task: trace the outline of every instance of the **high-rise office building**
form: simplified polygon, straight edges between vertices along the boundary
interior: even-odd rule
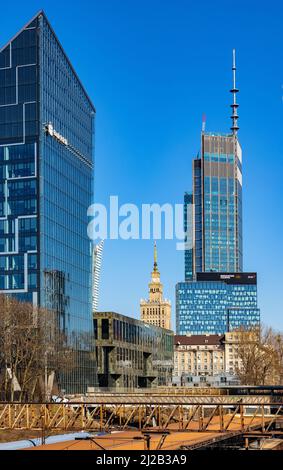
[[[199,273],[194,281],[181,282],[176,285],[176,330],[178,335],[183,335],[190,334],[194,335],[213,334],[222,334],[242,328],[251,328],[259,326],[260,316],[260,310],[258,309],[257,294],[257,277],[256,273]]]
[[[256,274],[252,274],[252,282],[249,273],[243,273],[242,212],[242,153],[238,138],[238,113],[236,77],[235,51],[233,51],[233,86],[231,90],[233,97],[231,134],[206,133],[204,121],[201,134],[201,153],[193,161],[193,193],[185,193],[184,202],[185,260],[185,282],[178,283],[176,287],[176,320],[177,334],[221,334],[242,326],[249,327],[259,325],[260,317],[257,301],[257,287]]]
[[[163,285],[160,280],[160,274],[158,270],[157,259],[157,248],[155,242],[154,247],[154,265],[153,270],[151,274],[151,281],[149,284],[149,298],[146,300],[142,299],[140,303],[140,308],[141,320],[149,324],[157,326],[168,329],[171,329],[171,302],[163,298]]]
[[[189,240],[185,252],[185,280],[191,280],[198,272],[241,272],[243,268],[242,229],[242,153],[237,134],[238,128],[237,121],[238,117],[237,112],[236,94],[238,91],[235,80],[235,60],[233,66],[233,87],[231,91],[234,97],[232,106],[233,112],[232,116],[233,122],[230,134],[206,133],[203,125],[201,136],[201,156],[193,160],[193,190],[192,195],[185,194],[184,205],[184,212],[185,228],[189,228],[187,236]]]
[[[94,127],[95,109],[45,15],[42,10],[24,26],[0,51],[0,267],[0,289],[2,293],[15,296],[20,300],[32,302],[36,305],[54,310],[58,313],[58,323],[68,339],[69,347],[77,353],[71,372],[61,377],[61,387],[68,392],[82,392],[95,384],[95,365],[93,359],[92,293],[91,289],[92,269],[91,244],[87,234],[87,209],[92,202],[93,188],[93,175]]]

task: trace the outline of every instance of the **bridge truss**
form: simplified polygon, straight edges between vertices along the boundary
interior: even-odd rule
[[[283,403],[273,402],[268,397],[256,396],[229,397],[225,396],[146,396],[122,395],[110,396],[104,395],[94,397],[86,402],[50,403],[0,403],[0,429],[35,430],[54,430],[67,431],[71,430],[100,431],[110,431],[114,429],[125,430],[130,428],[142,431],[155,429],[161,431],[167,430],[205,432],[231,432],[235,431],[248,432],[254,429],[258,429],[265,434],[277,420],[283,417]]]

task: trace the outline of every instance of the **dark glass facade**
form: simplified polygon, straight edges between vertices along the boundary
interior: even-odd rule
[[[0,290],[6,294],[14,295],[19,299],[55,310],[58,315],[58,323],[68,338],[70,348],[78,352],[73,371],[61,379],[61,386],[68,392],[83,392],[95,383],[95,365],[93,359],[93,328],[91,306],[91,272],[92,266],[91,245],[87,235],[87,209],[92,204],[93,190],[94,119],[95,110],[44,14],[40,13],[18,33],[16,37],[0,50],[0,268]]]
[[[184,198],[184,221],[185,243],[185,280],[193,280],[193,249],[192,226],[192,221],[193,199],[193,193],[185,193]]]
[[[176,289],[176,329],[178,335],[182,335],[191,334],[195,335],[202,334],[221,334],[238,329],[241,327],[248,328],[259,325],[260,319],[260,313],[257,302],[257,285],[255,273],[242,273],[242,275],[220,273],[215,275],[218,278],[212,279],[211,275],[208,274],[205,280],[205,273],[193,282],[182,282],[177,284]]]

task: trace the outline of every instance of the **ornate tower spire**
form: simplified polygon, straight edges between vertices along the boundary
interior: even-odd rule
[[[141,320],[146,323],[150,324],[164,328],[171,329],[171,303],[167,300],[163,298],[163,286],[160,280],[160,274],[158,270],[157,259],[157,246],[155,241],[154,243],[154,263],[153,270],[151,273],[151,279],[149,285],[149,295],[148,300],[141,300],[140,304]]]
[[[235,49],[233,49],[233,64],[232,68],[233,76],[233,87],[230,91],[233,95],[233,104],[231,105],[232,109],[232,115],[231,117],[232,121],[232,125],[231,129],[233,133],[234,136],[237,136],[237,133],[239,129],[237,121],[239,116],[238,117],[237,109],[239,106],[236,101],[236,96],[239,91],[240,90],[236,88],[236,64],[235,53]]]
[[[156,240],[154,243],[154,272],[157,272],[158,271],[157,264],[157,251]]]

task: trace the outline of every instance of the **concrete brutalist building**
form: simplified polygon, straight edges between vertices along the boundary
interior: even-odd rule
[[[148,388],[163,385],[171,384],[172,380],[173,360],[173,341],[174,335],[173,331],[147,324],[142,321],[113,312],[96,312],[94,315],[94,328],[96,343],[96,352],[98,371],[98,381],[100,387],[119,389],[124,388],[128,389],[141,388]]]

